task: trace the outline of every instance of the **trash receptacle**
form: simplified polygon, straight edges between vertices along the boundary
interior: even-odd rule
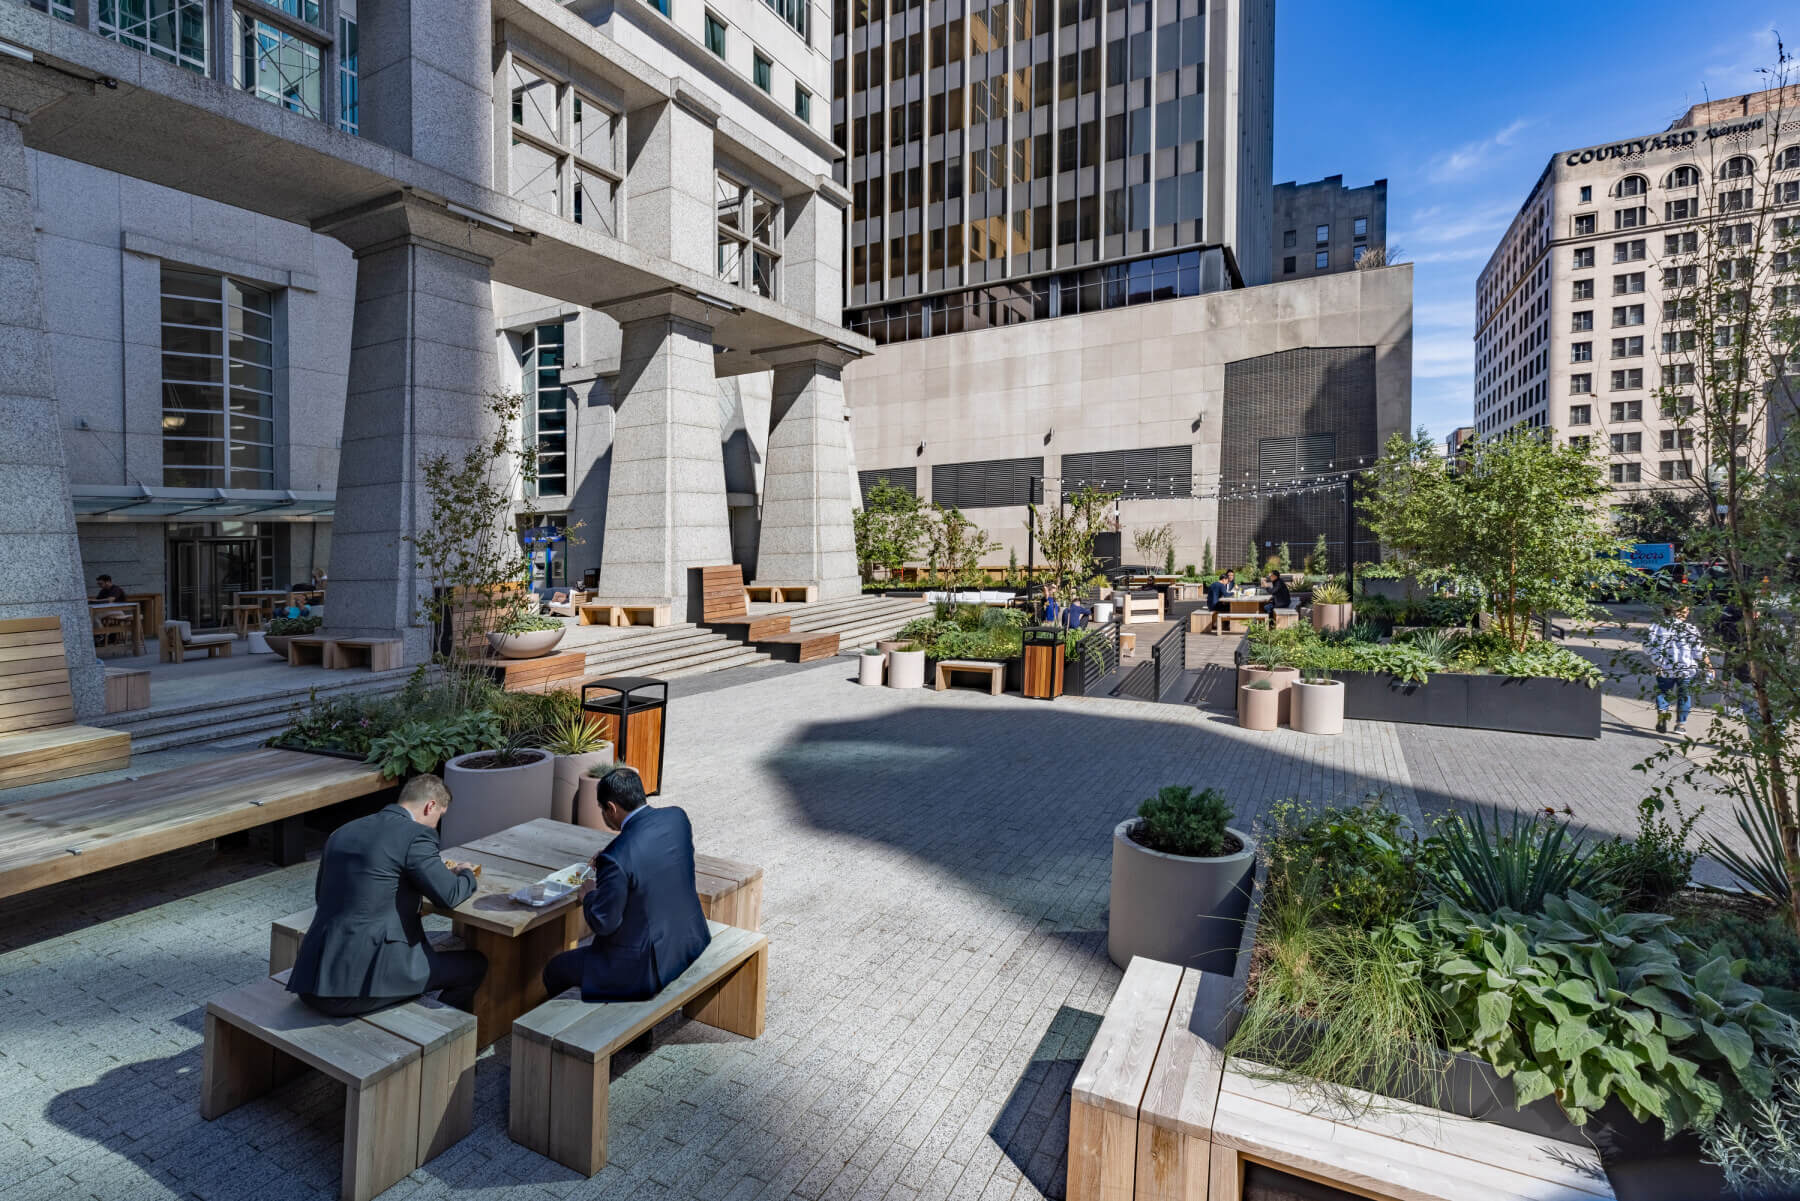
[[[1027,626],[1022,632],[1023,676],[1022,692],[1025,697],[1035,699],[1055,699],[1062,695],[1064,683],[1064,630],[1054,625]]]
[[[659,794],[664,749],[665,717],[668,693],[666,681],[647,677],[621,677],[605,678],[582,687],[582,708],[585,720],[600,729],[614,745],[614,761],[632,768],[640,774],[646,796]]]

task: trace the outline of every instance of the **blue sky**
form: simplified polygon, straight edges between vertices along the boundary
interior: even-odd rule
[[[1800,11],[1791,4],[1650,0],[1628,5],[1568,5],[1516,0],[1460,5],[1424,1],[1347,4],[1336,0],[1277,0],[1274,179],[1307,181],[1338,173],[1350,187],[1388,179],[1389,243],[1415,264],[1414,421],[1440,437],[1470,419],[1474,280],[1553,152],[1661,130],[1693,103],[1754,90],[1757,68],[1775,60],[1773,30],[1780,28],[1790,48],[1800,41]]]

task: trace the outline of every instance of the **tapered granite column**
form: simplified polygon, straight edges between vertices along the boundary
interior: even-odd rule
[[[810,583],[818,585],[821,600],[860,594],[853,539],[847,423],[841,372],[851,355],[826,343],[764,353],[774,366],[770,432],[767,444],[757,565],[757,579],[773,583]]]
[[[720,433],[720,398],[714,369],[713,326],[720,309],[685,294],[670,292],[637,299],[607,310],[621,322],[620,365],[614,388],[617,417],[613,442],[599,588],[601,598],[668,601],[678,616],[688,610],[688,569],[732,563]]]
[[[21,127],[14,111],[0,107],[0,619],[60,617],[76,714],[84,718],[101,715],[104,708],[103,673],[95,654],[63,440],[63,423],[51,368],[42,283]]]
[[[430,658],[429,629],[421,614],[430,589],[407,539],[428,527],[431,501],[423,482],[427,465],[438,455],[455,461],[490,432],[489,395],[497,386],[489,261],[469,226],[416,201],[397,199],[389,205],[331,224],[330,232],[352,246],[359,263],[324,633],[340,636],[400,638],[409,664]]]

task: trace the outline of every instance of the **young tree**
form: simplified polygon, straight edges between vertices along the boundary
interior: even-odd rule
[[[859,568],[865,581],[872,579],[876,567],[892,571],[918,556],[926,537],[929,518],[919,497],[904,489],[892,486],[884,476],[871,488],[863,506],[853,514],[853,532]]]
[[[1212,540],[1208,538],[1204,541],[1203,550],[1202,565],[1201,570],[1203,574],[1209,575],[1214,573],[1214,562]]]
[[[1108,509],[1118,496],[1084,486],[1055,507],[1030,505],[1029,518],[1038,544],[1044,555],[1049,576],[1048,586],[1052,594],[1065,605],[1077,597],[1093,573],[1093,546],[1098,534],[1107,528],[1109,521]]]
[[[1175,538],[1172,524],[1166,523],[1161,525],[1140,529],[1132,536],[1141,564],[1151,565],[1159,561],[1173,561]]]
[[[1284,573],[1292,572],[1292,564],[1290,548],[1288,543],[1285,541],[1279,544],[1277,555],[1278,563],[1278,570]]]
[[[1322,531],[1318,536],[1313,551],[1306,562],[1306,571],[1308,575],[1325,576],[1330,574],[1330,564],[1328,546],[1326,536]]]
[[[1257,545],[1253,537],[1247,541],[1247,554],[1240,575],[1251,578],[1257,577],[1260,564]]]
[[[952,588],[975,588],[986,580],[980,559],[1000,546],[998,541],[990,538],[955,507],[944,508],[933,503],[927,528],[930,542],[930,558],[935,570],[941,570]]]
[[[1422,429],[1413,440],[1394,434],[1377,464],[1363,477],[1359,509],[1379,540],[1422,567],[1459,571],[1479,579],[1491,601],[1500,630],[1521,650],[1531,639],[1531,614],[1558,612],[1579,616],[1587,610],[1586,580],[1596,571],[1596,559],[1618,551],[1603,501],[1607,493],[1600,460],[1584,445],[1555,445],[1535,431],[1515,431],[1487,441],[1468,441],[1461,468],[1455,472]]]
[[[1675,482],[1700,515],[1681,540],[1687,557],[1722,563],[1723,579],[1693,580],[1680,590],[1696,621],[1714,640],[1729,712],[1745,720],[1711,722],[1705,737],[1718,768],[1697,782],[1730,796],[1753,826],[1771,828],[1776,836],[1761,862],[1767,876],[1786,880],[1785,906],[1790,924],[1800,932],[1800,674],[1793,601],[1800,550],[1800,216],[1791,202],[1800,180],[1800,154],[1790,149],[1794,139],[1768,136],[1759,151],[1725,140],[1698,141],[1687,165],[1698,178],[1699,219],[1666,245],[1662,269],[1673,286],[1665,299],[1659,404],[1677,426],[1676,443],[1689,449],[1687,476]],[[1771,135],[1794,120],[1799,76],[1793,57],[1781,45],[1753,109]],[[1678,773],[1693,781],[1690,765]]]

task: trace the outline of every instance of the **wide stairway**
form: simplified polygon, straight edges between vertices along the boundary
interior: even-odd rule
[[[141,754],[207,743],[248,744],[261,742],[284,727],[295,710],[310,703],[361,693],[397,691],[411,672],[346,672],[344,681],[313,687],[280,688],[280,668],[269,667],[272,688],[253,697],[165,706],[152,707],[95,719],[92,724],[131,733],[133,753]],[[586,679],[635,674],[665,679],[772,662],[768,655],[688,622],[662,627],[580,627],[571,622],[557,652],[586,651]],[[905,623],[930,611],[923,601],[863,596],[813,604],[751,605],[752,613],[776,612],[790,615],[795,631],[838,633],[842,655],[894,634]]]

